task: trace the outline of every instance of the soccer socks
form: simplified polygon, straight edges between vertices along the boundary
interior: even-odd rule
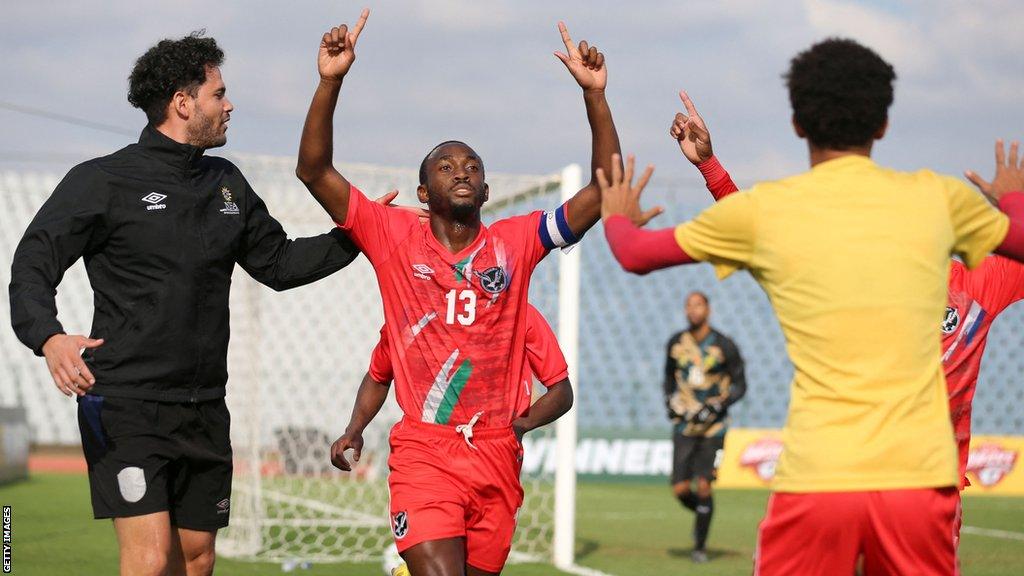
[[[704,550],[710,526],[713,510],[713,498],[709,496],[705,498],[697,498],[695,510],[696,514],[695,525],[695,550]]]
[[[697,506],[698,502],[697,496],[692,492],[686,492],[680,495],[677,495],[677,498],[682,505],[686,508],[692,511],[696,511]]]

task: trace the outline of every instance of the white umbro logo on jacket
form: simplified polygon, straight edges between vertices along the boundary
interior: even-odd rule
[[[158,210],[166,208],[166,205],[161,203],[168,196],[156,192],[152,192],[144,197],[140,200],[150,204],[147,208],[147,210]]]

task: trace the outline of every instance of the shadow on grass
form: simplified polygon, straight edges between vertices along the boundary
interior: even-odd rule
[[[742,558],[743,554],[737,551],[724,549],[708,548],[706,551],[709,561],[713,561],[717,559],[737,559]],[[692,546],[691,548],[670,548],[667,552],[670,557],[677,558],[682,558],[689,559],[693,550]]]
[[[592,554],[600,548],[600,545],[597,540],[577,538],[575,550],[577,560],[585,558]]]

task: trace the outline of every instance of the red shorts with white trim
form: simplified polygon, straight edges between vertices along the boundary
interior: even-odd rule
[[[473,430],[471,447],[464,436],[452,427],[403,419],[393,427],[390,436],[389,478],[391,527],[400,554],[421,542],[456,537],[466,538],[467,565],[489,572],[500,572],[508,556],[516,526],[516,517],[523,500],[523,492],[519,479],[522,462],[522,447],[510,427]]]
[[[959,574],[953,530],[959,502],[957,488],[938,488],[853,492],[807,493],[775,493],[770,497],[765,518],[760,525],[754,572],[755,576],[855,574],[859,556],[863,556],[863,573],[870,576],[883,575],[955,576]]]

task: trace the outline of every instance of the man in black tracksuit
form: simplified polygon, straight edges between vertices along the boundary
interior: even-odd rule
[[[219,69],[223,55],[213,39],[193,35],[176,41],[164,40],[139,59],[130,79],[129,102],[146,111],[149,121],[137,144],[73,167],[32,220],[14,255],[10,288],[12,323],[19,339],[46,360],[57,387],[67,395],[77,395],[83,446],[88,463],[93,508],[96,518],[113,518],[120,545],[122,574],[197,574],[212,573],[216,531],[229,523],[232,460],[228,412],[224,401],[229,330],[229,288],[235,263],[260,282],[278,291],[314,282],[349,264],[359,253],[339,229],[315,237],[290,240],[236,167],[224,159],[204,155],[204,149],[224,145],[231,110]],[[93,291],[95,310],[90,336],[66,335],[57,319],[55,294],[65,270],[83,256]]]

